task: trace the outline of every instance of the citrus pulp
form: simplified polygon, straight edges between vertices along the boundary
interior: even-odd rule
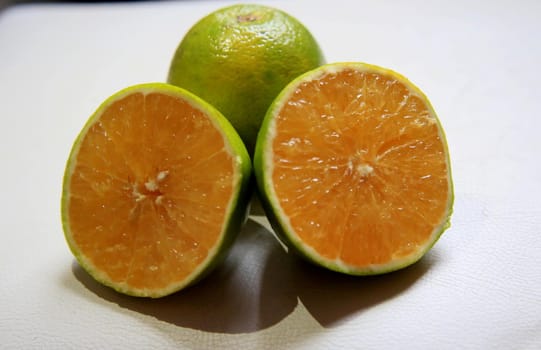
[[[201,99],[182,89],[165,84],[155,83],[134,86],[121,91],[106,100],[90,118],[75,141],[65,169],[62,198],[62,217],[65,236],[69,246],[82,267],[98,281],[123,293],[136,296],[159,297],[173,293],[199,280],[217,264],[232,243],[245,217],[248,197],[247,187],[251,169],[249,156],[237,133],[220,113]]]
[[[404,77],[388,69],[360,63],[338,63],[320,67],[297,78],[283,90],[269,108],[258,137],[255,155],[254,166],[262,201],[272,225],[281,238],[294,250],[313,262],[333,270],[356,275],[376,274],[396,270],[411,264],[419,259],[429,250],[449,224],[452,210],[453,196],[449,155],[443,130],[432,107],[424,94]]]

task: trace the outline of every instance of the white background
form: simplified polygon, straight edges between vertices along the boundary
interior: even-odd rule
[[[165,80],[169,62],[183,34],[203,15],[225,5],[226,1],[143,2],[112,4],[63,4],[19,5],[0,12],[0,312],[0,348],[90,349],[203,348],[380,349],[541,349],[541,112],[541,1],[355,1],[335,0],[329,1],[266,1],[295,16],[313,32],[329,61],[362,61],[387,67],[406,75],[429,96],[448,135],[456,195],[452,226],[422,261],[400,272],[374,278],[348,278],[304,264],[282,250],[258,217],[248,223],[226,262],[211,276],[195,287],[158,301],[125,297],[95,283],[75,262],[64,240],[59,214],[63,170],[72,143],[85,121],[105,98],[122,88],[137,83]]]

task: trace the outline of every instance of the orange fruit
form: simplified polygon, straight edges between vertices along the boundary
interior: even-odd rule
[[[305,26],[289,14],[274,8],[253,4],[239,4],[220,9],[211,13],[200,20],[186,33],[178,47],[170,64],[168,82],[186,89],[196,94],[220,110],[236,129],[246,145],[249,152],[253,152],[259,128],[266,111],[272,101],[285,85],[299,75],[323,64],[324,58],[317,42]]]
[[[248,197],[247,188],[251,167],[247,152],[236,132],[220,113],[201,99],[186,91],[166,84],[155,83],[134,86],[121,91],[107,99],[90,118],[75,141],[65,169],[62,198],[62,218],[65,237],[70,248],[82,267],[98,281],[122,293],[136,296],[159,297],[175,292],[199,280],[218,263],[232,243],[245,217]]]
[[[337,63],[318,68],[297,78],[280,93],[268,111],[259,134],[255,154],[254,166],[262,201],[272,225],[277,232],[291,248],[313,262],[333,270],[355,275],[377,274],[396,270],[414,263],[430,249],[450,223],[453,199],[450,163],[445,136],[437,116],[425,95],[404,77],[390,70],[362,63]]]

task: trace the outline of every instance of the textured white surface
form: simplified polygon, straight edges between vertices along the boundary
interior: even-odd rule
[[[333,1],[265,2],[288,11],[307,25],[322,45],[328,61],[359,60],[392,68],[406,75],[429,96],[447,133],[453,167],[456,199],[452,225],[428,255],[416,265],[400,272],[373,278],[348,278],[310,267],[285,253],[264,226],[250,220],[225,264],[200,285],[162,300],[143,300],[122,296],[96,284],[74,261],[63,239],[59,206],[64,165],[72,142],[89,115],[109,94],[134,83],[165,80],[170,59],[180,38],[199,17],[229,2],[174,2],[109,4],[19,5],[0,12],[0,138],[2,194],[0,198],[0,348],[177,349],[253,348],[330,349],[346,348],[371,349],[541,349],[541,210],[540,119],[541,3],[537,1],[410,1]]]

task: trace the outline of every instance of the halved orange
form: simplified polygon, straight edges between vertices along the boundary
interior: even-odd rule
[[[335,63],[318,68],[299,77],[289,84],[275,100],[268,111],[258,137],[255,155],[254,166],[262,201],[274,229],[289,246],[311,261],[333,270],[356,275],[376,274],[396,270],[414,263],[430,249],[450,223],[453,199],[453,193],[449,155],[443,130],[429,101],[421,91],[404,77],[388,69],[361,63]]]
[[[247,188],[251,170],[250,159],[240,138],[226,119],[210,105],[185,90],[165,84],[156,83],[137,85],[118,92],[105,101],[90,118],[74,143],[65,171],[62,198],[62,217],[65,236],[70,248],[82,267],[98,281],[123,293],[136,296],[160,297],[177,291],[195,282],[211,270],[223,256],[233,241],[245,217],[248,198]]]

